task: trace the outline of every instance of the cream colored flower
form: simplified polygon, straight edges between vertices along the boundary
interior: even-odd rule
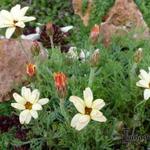
[[[7,28],[5,36],[9,39],[13,34],[15,32],[16,28],[24,28],[25,26],[25,24],[23,23],[31,21],[36,19],[35,17],[31,17],[25,16],[25,14],[27,11],[29,7],[20,8],[22,7],[18,4],[17,5],[11,8],[10,12],[6,10],[1,10],[0,13],[0,28]]]
[[[140,75],[139,76],[140,80],[136,83],[137,86],[145,88],[144,93],[144,99],[147,100],[150,98],[150,66],[149,68],[149,72],[144,71],[146,70],[141,69],[140,71]]]
[[[76,114],[73,118],[71,122],[71,126],[77,130],[81,130],[82,129],[88,124],[91,119],[97,121],[101,122],[105,122],[107,120],[103,114],[100,110],[101,109],[105,106],[105,102],[101,99],[95,99],[97,100],[93,101],[93,94],[90,88],[88,86],[83,92],[83,94],[84,100],[76,96],[71,96],[69,100],[72,102],[78,111],[79,113]]]
[[[20,114],[19,119],[21,124],[28,124],[33,116],[34,119],[36,119],[38,118],[38,114],[37,112],[38,110],[42,110],[42,105],[44,105],[48,103],[49,101],[49,99],[45,98],[39,99],[40,95],[40,93],[38,89],[35,89],[31,92],[30,88],[22,87],[21,94],[22,96],[18,95],[20,94],[15,93],[13,94],[14,100],[15,98],[16,103],[11,103],[11,106],[17,109],[23,111]]]

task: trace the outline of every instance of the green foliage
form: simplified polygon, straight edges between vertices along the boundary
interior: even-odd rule
[[[90,70],[89,57],[84,62],[67,58],[66,54],[60,53],[59,48],[49,49],[48,48],[49,58],[43,62],[37,61],[37,68],[38,68],[36,77],[32,79],[30,85],[33,89],[38,88],[41,93],[41,97],[48,97],[51,101],[46,105],[45,105],[42,111],[39,111],[39,118],[36,120],[33,119],[30,124],[22,127],[29,129],[26,141],[21,141],[13,137],[13,133],[15,133],[15,129],[6,133],[0,134],[0,149],[6,150],[9,147],[22,145],[29,144],[31,150],[41,150],[46,144],[49,149],[60,150],[65,150],[69,149],[74,150],[107,150],[116,149],[118,144],[122,150],[127,149],[142,149],[150,144],[149,142],[138,141],[137,143],[129,143],[128,145],[124,145],[121,140],[123,133],[118,131],[117,123],[121,121],[125,127],[135,131],[140,135],[149,134],[150,126],[149,111],[150,101],[137,106],[143,99],[143,90],[137,87],[136,83],[138,80],[139,69],[142,68],[147,70],[150,63],[150,52],[149,54],[150,45],[149,41],[138,40],[133,42],[131,38],[131,34],[125,37],[114,37],[112,44],[108,49],[103,47],[103,45],[99,44],[93,46],[89,40],[89,32],[91,27],[96,23],[100,23],[107,11],[113,4],[114,0],[95,0],[96,5],[92,13],[89,27],[85,28],[82,24],[79,16],[73,15],[72,9],[70,8],[70,4],[67,0],[61,1],[63,0],[33,0],[31,3],[31,8],[29,14],[37,17],[37,22],[44,23],[50,20],[60,25],[64,26],[70,24],[74,25],[74,29],[70,41],[73,45],[77,46],[78,50],[85,49],[88,51],[93,52],[95,48],[100,48],[100,55],[99,66],[98,66],[92,87],[95,99],[100,98],[105,99],[106,105],[102,110],[107,119],[107,123],[100,123],[92,121],[88,124],[88,126],[79,132],[69,126],[72,118],[77,112],[73,105],[69,101],[69,97],[72,95],[83,97],[82,91],[87,87],[89,78]],[[62,109],[59,104],[59,99],[54,84],[53,73],[59,71],[64,72],[68,78],[68,94],[65,100],[64,106]],[[138,47],[142,47],[144,51],[142,62],[138,64],[135,74],[131,71],[133,67],[134,63],[133,59],[135,51]],[[150,2],[140,0],[136,0],[137,3],[144,15],[145,20],[150,24],[149,13]],[[10,107],[12,101],[0,104],[0,114],[8,115],[14,112],[16,110],[10,108]],[[9,8],[19,2],[24,5],[29,4],[29,1],[6,0],[1,2],[1,8]],[[86,0],[83,7],[86,7]],[[17,92],[20,93],[19,87]]]

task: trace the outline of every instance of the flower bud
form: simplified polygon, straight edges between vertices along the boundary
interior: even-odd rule
[[[54,73],[54,77],[55,85],[57,92],[60,98],[64,98],[67,94],[67,78],[65,74],[61,72],[56,72],[58,73]]]
[[[84,51],[82,49],[79,55],[79,60],[84,61],[85,61],[86,56]]]
[[[73,59],[78,59],[78,57],[77,48],[75,47],[70,47],[68,52],[67,53],[68,58]]]
[[[31,48],[31,53],[35,56],[39,55],[40,50],[40,46],[38,42],[37,41],[33,41]]]
[[[92,55],[90,61],[91,66],[95,67],[99,64],[100,56],[99,49],[96,49]]]
[[[140,63],[142,59],[143,55],[143,50],[144,49],[140,48],[135,52],[134,57],[134,62],[136,63]]]
[[[55,33],[54,32],[53,24],[50,22],[46,24],[46,31],[47,35],[51,36]]]
[[[36,73],[36,65],[29,63],[28,65],[27,63],[26,72],[30,77],[33,77]]]
[[[96,43],[98,40],[100,32],[100,26],[96,24],[95,24],[93,28],[91,29],[90,38],[93,43]]]

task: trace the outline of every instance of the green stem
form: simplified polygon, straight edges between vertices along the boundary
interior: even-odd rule
[[[64,107],[64,99],[60,99],[60,109],[61,113],[67,122],[68,123],[69,123],[69,119]]]
[[[131,69],[130,76],[131,80],[135,78],[136,73],[137,63],[134,63]]]
[[[96,67],[91,67],[90,70],[90,72],[88,84],[89,87],[92,87],[93,81],[94,80]]]
[[[135,106],[134,110],[135,112],[135,109],[139,106],[144,103],[145,104],[147,100],[144,100],[142,101]]]

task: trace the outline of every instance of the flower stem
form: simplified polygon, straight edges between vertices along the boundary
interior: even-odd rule
[[[92,87],[93,81],[94,80],[96,67],[91,67],[90,70],[90,72],[88,84],[89,87]]]
[[[130,76],[131,80],[135,78],[136,73],[137,63],[134,63],[131,69]]]
[[[147,100],[144,100],[142,101],[135,106],[134,110],[139,106],[144,103],[145,104]]]
[[[68,123],[69,123],[69,119],[64,107],[64,99],[60,99],[60,109],[61,113],[67,122]]]
[[[53,36],[49,36],[51,45],[51,48],[54,49]]]

